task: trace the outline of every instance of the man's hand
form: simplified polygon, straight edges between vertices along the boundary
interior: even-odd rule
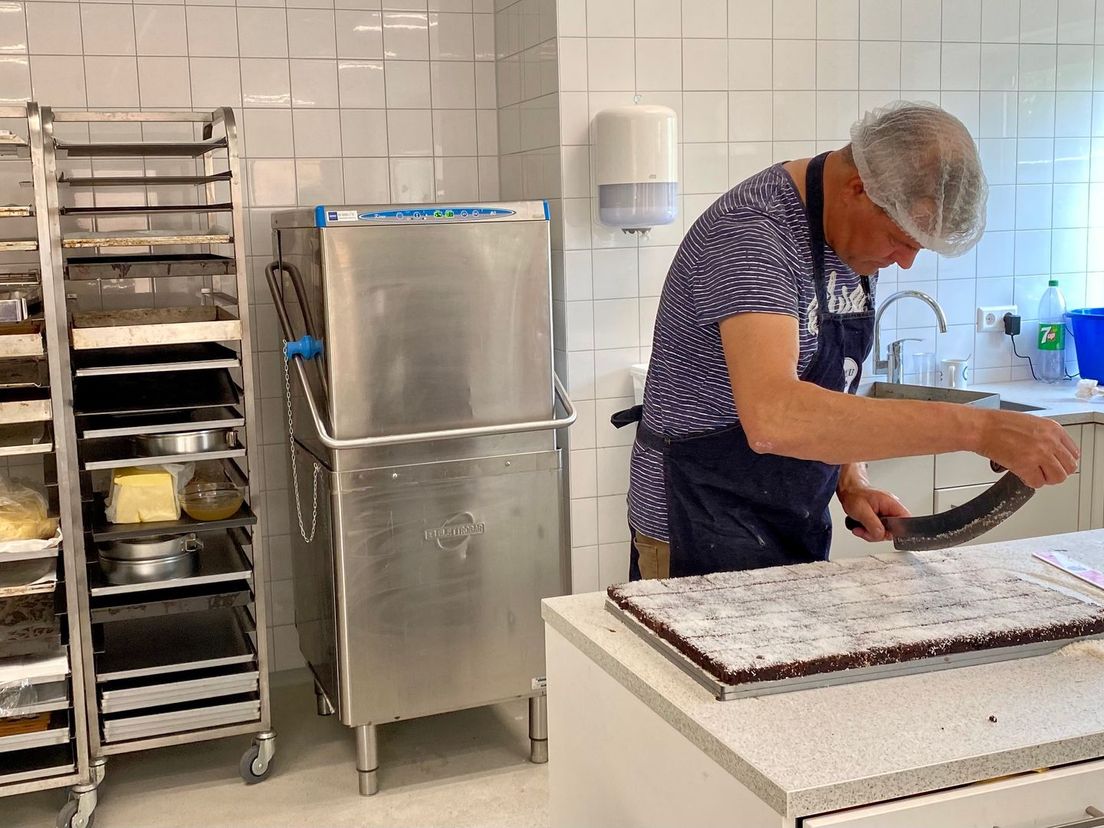
[[[878,516],[910,517],[910,513],[894,495],[865,485],[860,485],[839,490],[837,494],[845,513],[852,518],[862,523],[862,527],[853,530],[853,534],[869,542],[876,542],[890,539],[890,536]]]

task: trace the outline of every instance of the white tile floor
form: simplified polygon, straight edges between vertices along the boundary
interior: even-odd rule
[[[238,761],[249,739],[237,738],[127,755],[110,759],[96,814],[96,828],[162,828],[233,826],[325,826],[329,828],[375,826],[548,826],[547,767],[528,763],[527,704],[518,702],[388,725],[380,728],[380,794],[368,799],[357,795],[353,733],[334,718],[316,717],[312,687],[305,670],[275,675],[273,691],[274,726],[278,734],[277,766],[265,783],[246,787],[237,776]],[[4,828],[42,828],[52,825],[65,796],[61,790],[0,799],[0,825]]]

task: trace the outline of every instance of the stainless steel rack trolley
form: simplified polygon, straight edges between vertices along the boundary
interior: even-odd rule
[[[527,697],[532,761],[547,761],[541,599],[570,590],[562,431],[577,415],[553,371],[548,207],[543,201],[494,204],[321,206],[273,216],[275,260],[266,270],[284,336],[291,472],[292,556],[299,645],[314,673],[320,713],[333,712],[356,731],[359,790],[366,796],[378,791],[377,724]]]
[[[66,483],[75,464],[74,445],[63,437],[72,415],[67,406],[69,352],[60,282],[50,278],[55,268],[44,167],[45,148],[39,106],[0,108],[0,273],[0,305],[5,310],[0,327],[0,472],[6,480],[28,479],[45,490],[49,514],[59,525],[53,541],[0,541],[0,797],[71,785],[71,795],[56,820],[64,828],[82,828],[90,824],[103,763],[90,757],[84,669],[88,654],[81,632],[80,594],[75,585],[83,571],[78,500]]]
[[[96,762],[114,754],[237,735],[255,735],[239,766],[245,782],[261,781],[269,775],[276,746],[269,713],[266,563],[255,507],[261,495],[256,461],[261,449],[255,407],[238,140],[233,112],[153,112],[53,111],[42,109],[43,167],[57,337],[62,346],[64,427],[74,455],[58,486],[73,507],[74,532],[65,540],[76,565],[68,586],[78,605],[81,674],[88,713],[89,754]],[[202,521],[184,513],[176,520],[110,523],[103,502],[119,469],[188,466],[240,492],[242,505],[233,513]],[[153,538],[182,550],[174,566],[145,567],[125,558]]]

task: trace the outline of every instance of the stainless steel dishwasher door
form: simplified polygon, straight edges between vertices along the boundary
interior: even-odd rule
[[[551,451],[351,472],[336,475],[335,522],[343,530],[334,537],[339,674],[338,710],[343,723],[353,726],[434,714],[532,694],[533,680],[544,675],[544,646],[540,599],[568,592],[562,489],[561,451]]]

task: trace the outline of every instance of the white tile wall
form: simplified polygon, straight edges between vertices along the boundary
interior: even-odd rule
[[[657,297],[683,231],[721,192],[773,162],[841,146],[859,113],[899,97],[933,100],[960,116],[978,139],[992,188],[987,234],[976,251],[957,260],[921,255],[910,272],[883,271],[880,295],[908,286],[928,291],[944,305],[951,326],[947,334],[937,335],[930,313],[921,303],[901,303],[887,335],[916,336],[941,357],[971,357],[981,380],[1028,376],[1004,336],[973,333],[975,305],[1017,303],[1029,325],[1048,276],[1057,275],[1072,305],[1104,295],[1104,56],[1104,2],[1097,0],[653,0],[605,2],[558,0],[561,89],[559,111],[564,204],[561,212],[566,326],[558,342],[581,415],[571,434],[571,512],[582,520],[572,531],[575,589],[594,589],[626,576],[625,449],[632,435],[609,427],[608,415],[631,402],[626,368],[648,356]],[[674,107],[680,118],[680,219],[643,240],[630,239],[597,224],[589,121],[604,106],[633,102],[633,98]],[[1032,350],[1027,336],[1019,342],[1021,352]]]
[[[270,552],[274,627],[272,649],[277,670],[300,664],[293,623],[287,488],[275,319],[260,269],[270,254],[269,219],[275,209],[326,202],[371,202],[498,199],[498,182],[493,1],[489,0],[291,0],[89,2],[0,0],[0,104],[33,98],[52,107],[145,108],[235,107],[244,139],[250,262],[253,294],[259,356],[260,415],[265,457],[256,464],[267,473],[264,523]]]

